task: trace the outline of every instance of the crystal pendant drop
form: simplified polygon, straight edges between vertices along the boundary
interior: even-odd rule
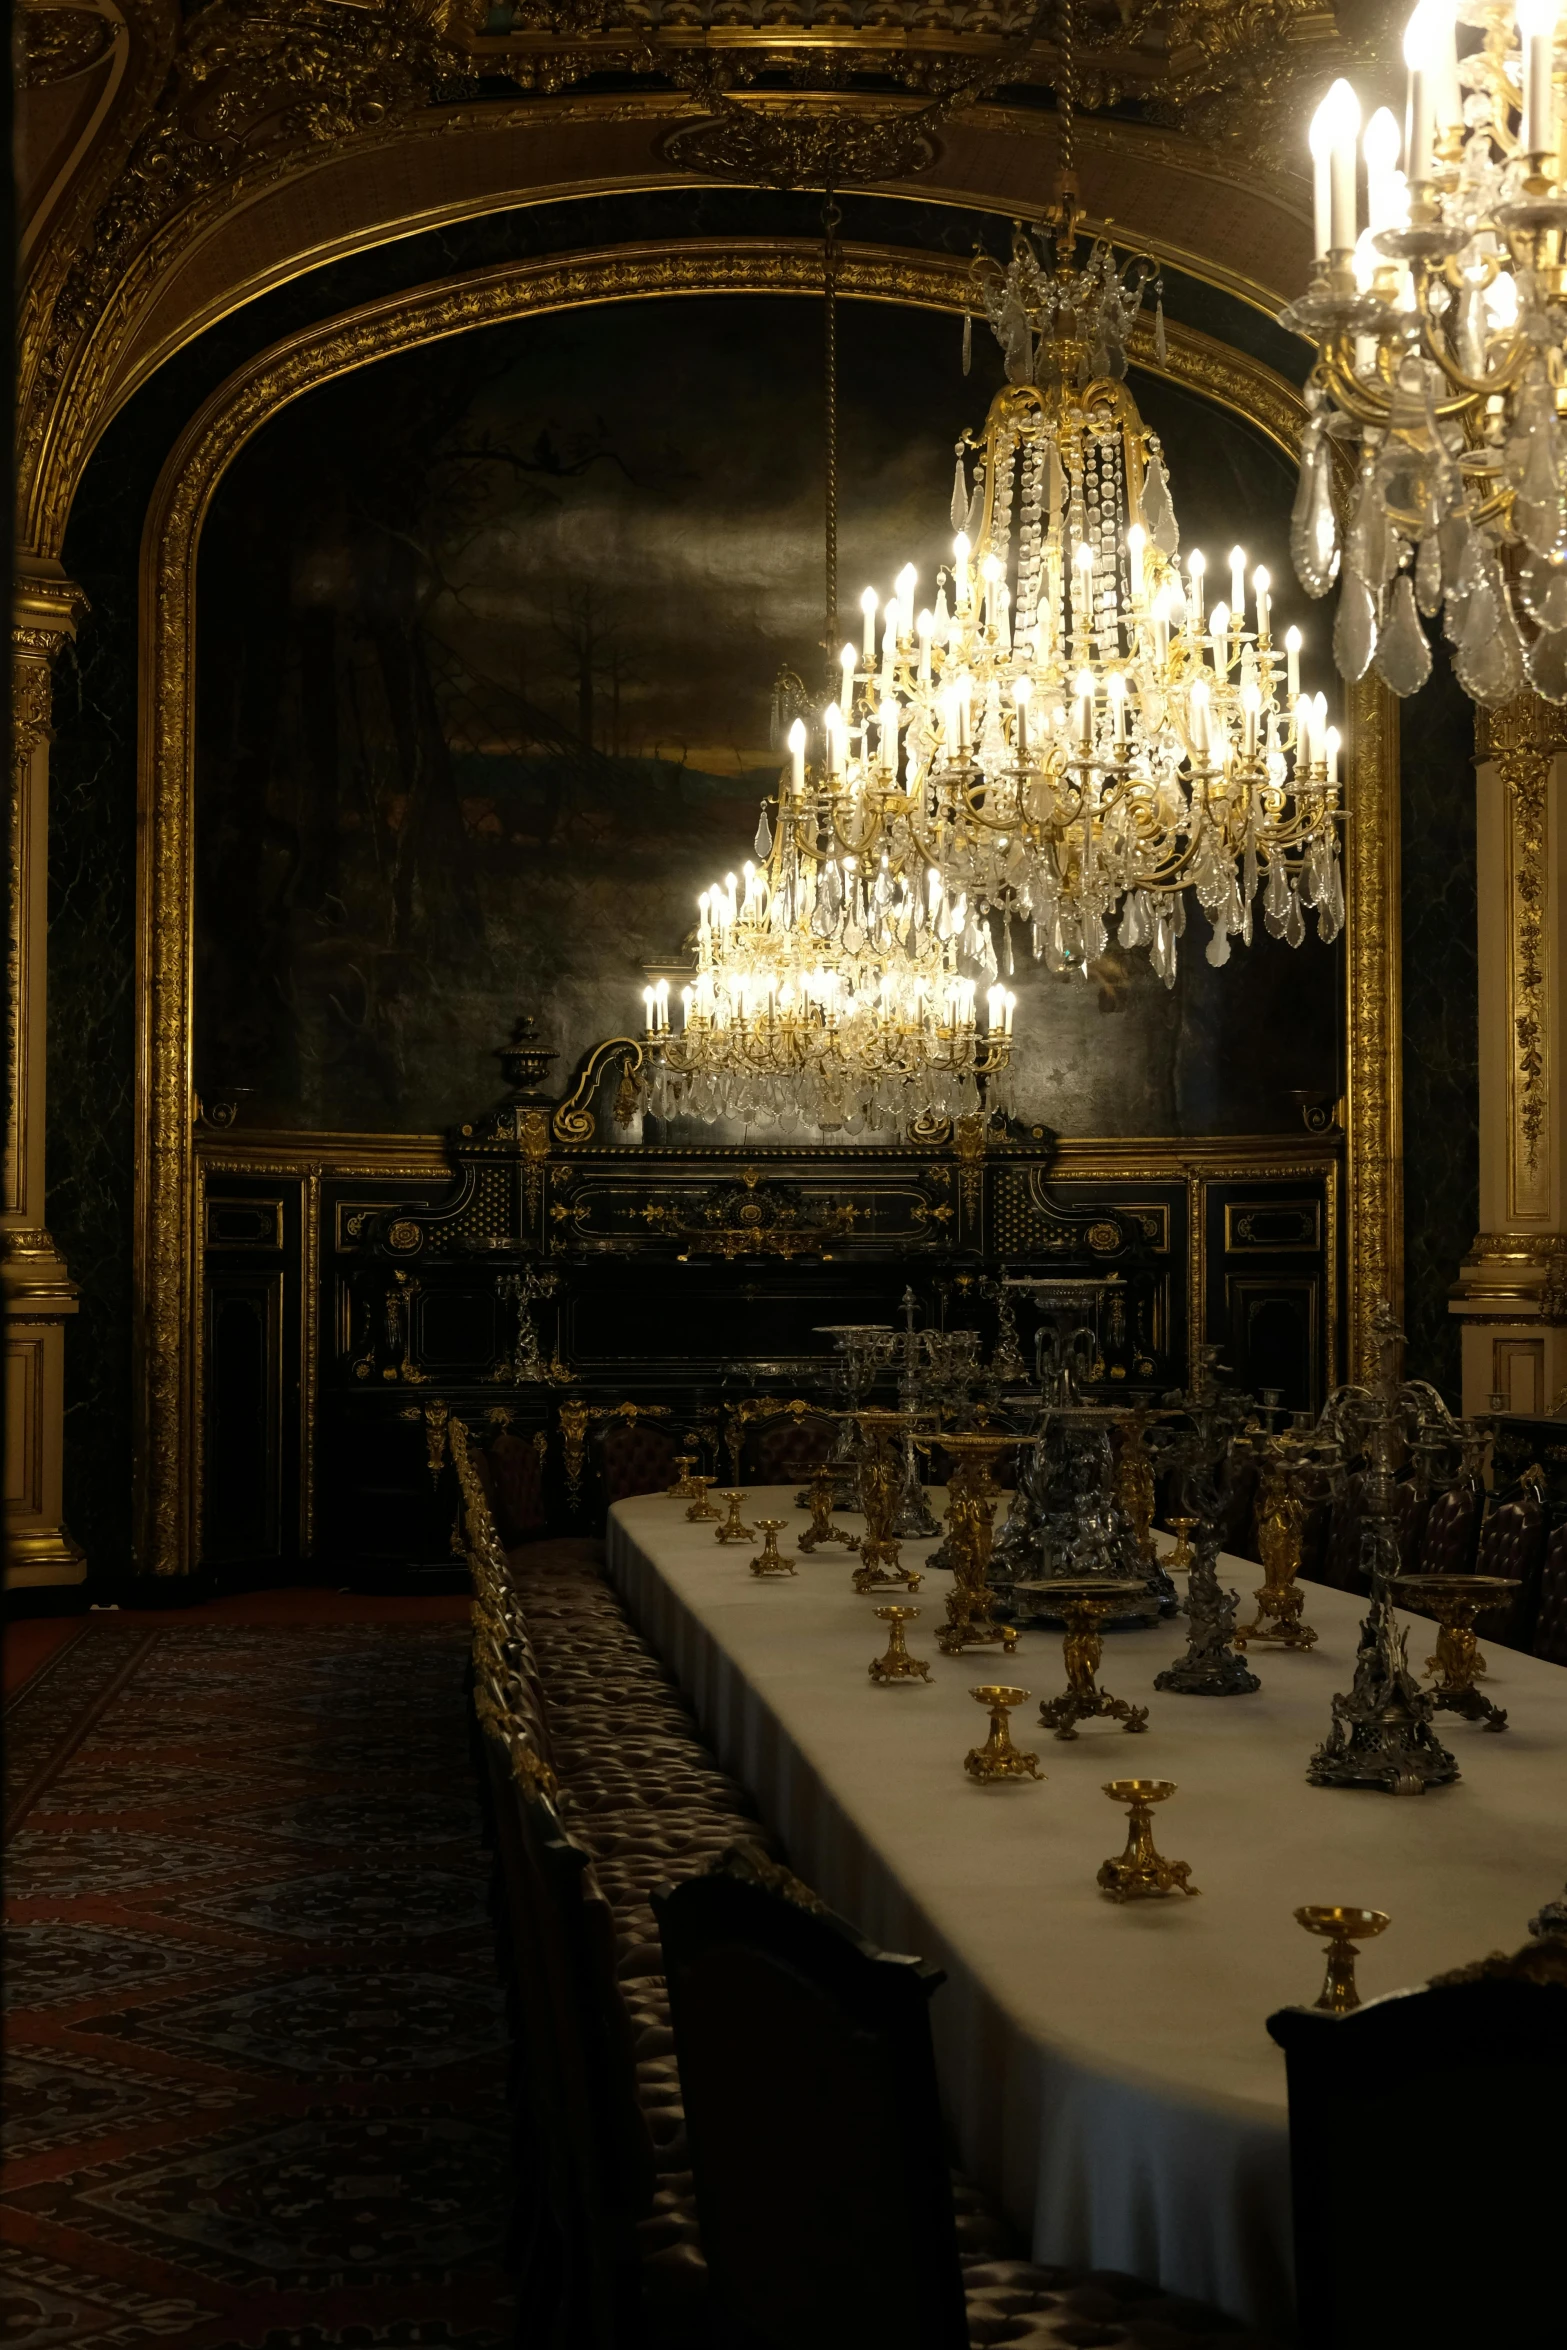
[[[956,455],[953,490],[949,509],[951,524],[954,532],[964,530],[967,522],[970,495],[963,454],[961,448]]]
[[[1331,497],[1331,452],[1322,427],[1315,422],[1308,424],[1303,440],[1300,478],[1291,518],[1291,552],[1301,584],[1313,598],[1326,594],[1337,576],[1340,561],[1337,525]]]
[[[1443,591],[1443,572],[1440,533],[1433,530],[1427,532],[1420,541],[1415,568],[1415,592],[1420,611],[1428,617],[1434,617],[1441,607]]]
[[[1341,675],[1352,682],[1362,677],[1370,663],[1377,641],[1375,601],[1366,582],[1354,571],[1346,570],[1340,591],[1333,635],[1334,659]]]
[[[1542,699],[1555,703],[1567,702],[1567,630],[1542,631],[1524,656],[1529,679],[1535,691]]]
[[[1520,599],[1526,612],[1545,632],[1567,630],[1567,553],[1557,550],[1548,555],[1532,555],[1522,564],[1519,574]]]
[[[1417,612],[1414,585],[1407,571],[1400,574],[1391,591],[1387,623],[1376,651],[1376,666],[1388,686],[1401,698],[1410,696],[1426,683],[1432,667],[1431,649]]]
[[[1522,650],[1512,618],[1491,579],[1484,576],[1468,596],[1454,656],[1455,672],[1463,689],[1477,702],[1492,706],[1514,699],[1523,684]]]
[[[754,842],[755,855],[759,861],[766,860],[771,850],[773,836],[765,806],[759,820]]]
[[[1169,491],[1168,482],[1159,452],[1155,449],[1150,454],[1143,481],[1142,504],[1144,525],[1153,543],[1172,562],[1179,551],[1179,532]]]

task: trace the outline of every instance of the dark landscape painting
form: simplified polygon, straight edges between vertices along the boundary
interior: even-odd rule
[[[197,1087],[209,1096],[243,1090],[245,1123],[314,1130],[432,1131],[474,1114],[499,1091],[493,1050],[530,1011],[568,1072],[598,1040],[638,1028],[646,964],[678,959],[703,886],[750,854],[762,797],[778,768],[769,719],[779,670],[821,677],[823,627],[821,310],[805,299],[717,298],[616,305],[503,325],[368,367],[296,403],[256,437],[223,481],[201,539],[197,670]],[[1339,950],[1258,943],[1212,972],[1196,919],[1173,993],[1154,980],[1143,954],[1107,953],[1084,978],[1060,980],[1018,961],[1018,1096],[1025,1113],[1070,1135],[1157,1135],[1299,1127],[1291,1089],[1337,1090]],[[962,377],[957,321],[912,309],[842,306],[841,629],[854,620],[859,592],[913,561],[927,586],[947,549],[954,438],[981,420],[1000,365],[976,333],[974,374]],[[1274,572],[1277,623],[1316,621],[1315,682],[1330,683],[1321,616],[1296,610],[1284,541],[1293,479],[1283,456],[1196,398],[1139,380],[1139,398],[1165,440],[1183,538],[1221,566],[1235,537]]]

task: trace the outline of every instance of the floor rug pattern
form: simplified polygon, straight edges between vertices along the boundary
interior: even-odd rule
[[[508,2058],[462,1693],[468,1634],[462,1624],[265,1628],[215,1623],[156,1629],[95,1623],[25,1684],[7,1713],[6,2128],[0,2183],[0,2341],[25,2350],[331,2350],[401,2344],[489,2350],[514,2338],[503,2258],[512,2172],[504,2094]]]

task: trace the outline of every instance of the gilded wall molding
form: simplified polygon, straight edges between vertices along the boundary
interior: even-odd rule
[[[1554,1176],[1550,1106],[1553,1077],[1548,992],[1552,959],[1549,919],[1551,889],[1549,788],[1552,763],[1567,747],[1567,712],[1530,694],[1501,709],[1476,711],[1477,759],[1494,764],[1504,792],[1503,843],[1507,1065],[1506,1082],[1506,1196],[1508,1216],[1528,1223],[1550,1218]]]
[[[823,261],[816,243],[697,243],[620,248],[503,266],[403,293],[293,337],[248,361],[193,416],[161,473],[144,530],[140,589],[141,631],[136,1280],[141,1306],[137,1445],[139,1562],[144,1571],[177,1575],[194,1565],[197,1522],[194,1334],[197,1270],[192,1032],[194,587],[198,537],[223,470],[269,418],[319,384],[393,354],[505,319],[607,301],[721,293],[819,294]],[[1374,1298],[1397,1293],[1398,1243],[1396,1032],[1397,977],[1396,708],[1379,684],[1357,687],[1350,729],[1351,1172],[1349,1234],[1352,1355],[1359,1361]],[[1147,336],[1133,337],[1133,361],[1226,407],[1293,453],[1303,412],[1293,388],[1269,369],[1172,322],[1162,367]],[[966,306],[967,263],[851,244],[843,249],[838,282],[842,295],[960,312]]]

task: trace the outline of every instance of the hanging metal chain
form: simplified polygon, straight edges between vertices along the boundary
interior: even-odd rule
[[[1059,167],[1063,193],[1075,191],[1075,108],[1076,96],[1075,75],[1074,0],[1060,0],[1060,59],[1057,83],[1057,106],[1059,121]]]
[[[838,230],[842,217],[830,186],[824,190],[823,216],[824,242],[824,482],[825,615],[823,645],[829,679],[835,679],[839,613],[837,528],[838,486],[838,364],[837,319]]]

